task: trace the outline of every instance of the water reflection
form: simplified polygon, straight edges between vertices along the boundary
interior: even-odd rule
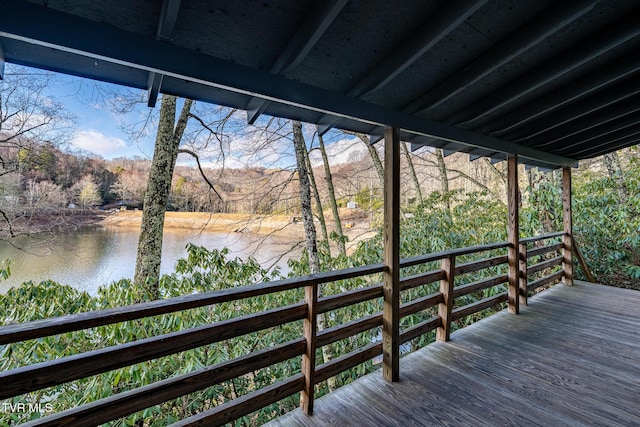
[[[134,273],[137,243],[139,234],[138,230],[115,227],[97,227],[99,228],[31,237],[22,236],[9,243],[0,241],[0,260],[11,259],[11,276],[8,280],[0,282],[0,293],[4,293],[8,288],[29,280],[36,282],[49,279],[81,289],[93,294],[99,286],[124,278],[132,278]],[[161,271],[166,274],[174,270],[176,260],[186,255],[186,246],[189,242],[212,249],[223,249],[226,245],[230,250],[230,256],[244,258],[254,256],[265,268],[276,264],[286,269],[286,260],[300,256],[300,246],[295,239],[280,237],[260,237],[243,233],[200,232],[189,230],[165,230]]]

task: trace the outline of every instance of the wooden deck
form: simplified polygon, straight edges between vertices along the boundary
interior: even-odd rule
[[[529,306],[521,308],[521,315],[515,316],[504,311],[452,334],[450,342],[437,342],[400,360],[400,381],[392,384],[384,381],[380,372],[375,372],[316,401],[314,416],[306,416],[298,409],[272,422],[268,426],[353,426],[496,425],[587,426],[601,425],[640,426],[640,292],[577,281],[574,287],[559,285],[529,299]]]

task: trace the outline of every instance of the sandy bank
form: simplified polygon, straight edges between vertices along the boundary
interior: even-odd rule
[[[274,234],[295,237],[304,237],[303,225],[299,222],[293,222],[293,217],[281,215],[254,215],[186,212],[166,212],[165,217],[165,229],[182,229],[218,232],[247,232],[261,235]],[[110,215],[99,223],[104,226],[135,227],[139,228],[141,223],[142,211],[123,211]]]
[[[184,212],[166,212],[165,217],[165,229],[182,229],[217,232],[244,232],[259,235],[272,235],[304,240],[304,230],[303,225],[299,217],[280,215],[258,215]],[[101,226],[130,227],[140,228],[142,211],[122,211],[110,215],[99,223]],[[350,219],[344,230],[350,240],[348,246],[352,247],[359,241],[372,237],[375,233],[370,230],[368,221]]]

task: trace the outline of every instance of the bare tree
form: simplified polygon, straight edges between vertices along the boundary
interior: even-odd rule
[[[610,178],[616,183],[617,190],[620,200],[626,202],[629,198],[629,191],[624,178],[621,163],[619,158],[617,152],[614,152],[603,155],[603,159],[604,163]]]
[[[67,111],[63,104],[50,95],[49,90],[55,78],[54,74],[33,70],[23,67],[8,65],[4,80],[0,80],[0,175],[6,183],[19,183],[22,179],[23,173],[43,169],[50,166],[51,152],[46,146],[56,147],[63,146],[69,142],[75,128],[75,117]],[[10,203],[21,197],[19,193],[2,195],[5,199],[0,205],[0,232],[5,236],[11,237],[29,231],[28,223],[23,230],[16,229],[14,221],[20,213],[11,209],[16,204]],[[12,174],[16,178],[9,178]]]
[[[323,206],[316,182],[313,170],[309,156],[309,152],[305,144],[304,148],[305,150],[305,159],[306,167],[308,172],[310,185],[313,192],[315,200],[316,198],[317,213],[320,224],[323,237],[327,245],[328,252],[331,256],[330,241],[325,218],[323,210]]]
[[[341,220],[339,214],[338,207],[335,195],[335,191],[326,149],[322,135],[319,135],[319,148],[322,156],[325,175],[325,179],[328,190],[330,203],[334,219],[336,232],[338,236],[338,245],[340,253],[346,255],[345,243],[346,239],[344,235]]]
[[[422,192],[420,187],[420,183],[418,179],[414,165],[406,143],[401,142],[401,147],[406,159],[409,170],[416,192],[417,199],[420,204],[423,200]]]

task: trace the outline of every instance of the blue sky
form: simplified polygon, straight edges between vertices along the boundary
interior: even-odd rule
[[[133,138],[123,130],[123,124],[128,125],[145,120],[149,114],[157,113],[160,103],[152,110],[146,106],[146,91],[130,89],[111,84],[56,73],[47,95],[59,101],[76,117],[77,129],[72,139],[72,146],[108,159],[137,156],[150,159],[152,157],[155,135],[155,126],[148,126],[149,133],[139,138]],[[259,143],[244,124],[245,120],[245,112],[238,111],[235,130],[228,130],[225,145],[224,167],[236,168],[255,166],[293,168],[295,163],[291,141],[286,138],[271,144],[259,153],[255,153],[254,146]],[[332,131],[324,137],[331,164],[345,163],[360,157],[367,151],[354,137],[346,136],[336,131]],[[218,168],[222,166],[219,145],[215,142],[205,149],[196,145],[188,147],[199,153],[204,167]],[[137,98],[140,102],[125,114],[117,113],[110,107],[115,99],[127,97]],[[317,147],[317,140],[314,136],[315,127],[306,125],[307,141]],[[178,159],[178,164],[189,165],[195,164],[189,156],[181,155]],[[312,151],[311,156],[314,166],[322,163],[318,151]],[[11,66],[7,66],[9,74]]]
[[[151,158],[153,151],[153,136],[132,143],[129,137],[120,127],[120,121],[124,119],[109,109],[105,101],[105,95],[124,90],[116,85],[70,76],[58,74],[51,94],[62,102],[77,117],[77,133],[73,140],[73,144],[77,147],[105,158],[142,156]],[[140,90],[140,96],[145,95]]]

